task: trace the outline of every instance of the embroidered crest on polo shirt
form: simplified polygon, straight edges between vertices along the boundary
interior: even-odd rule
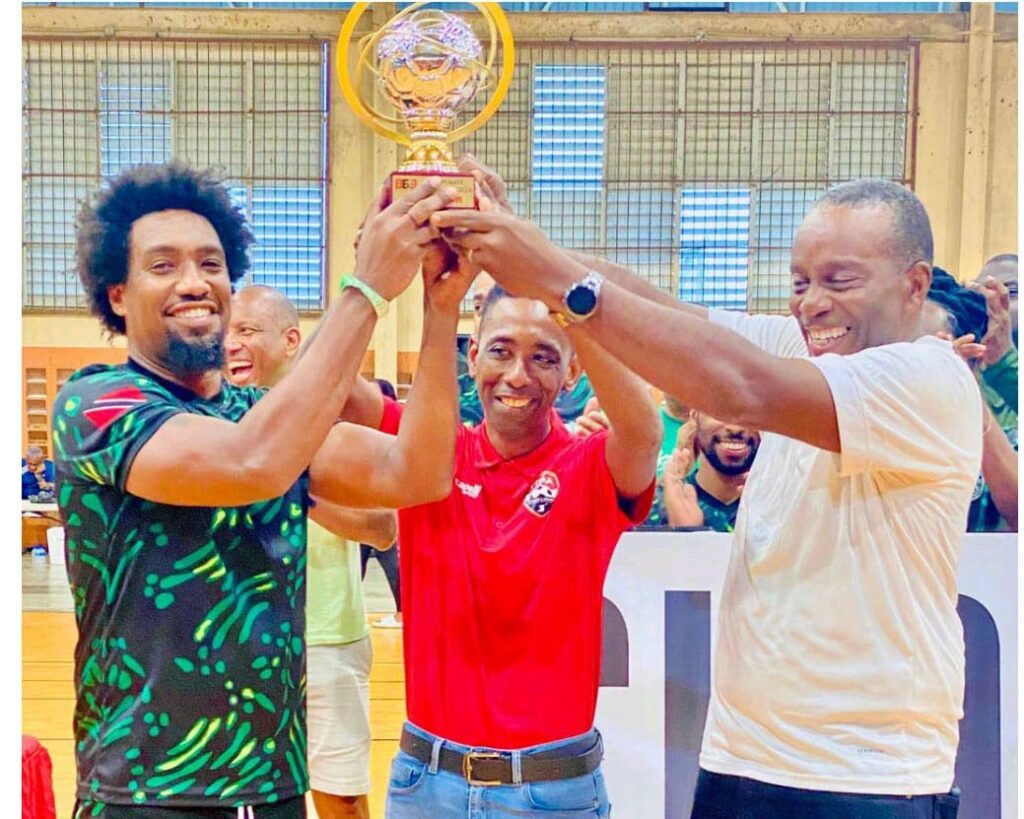
[[[560,485],[557,475],[553,471],[545,470],[534,483],[524,499],[523,504],[530,512],[539,517],[547,516],[558,494]]]
[[[475,500],[481,494],[482,486],[478,484],[471,484],[461,481],[456,478],[454,482],[458,489],[466,496]]]

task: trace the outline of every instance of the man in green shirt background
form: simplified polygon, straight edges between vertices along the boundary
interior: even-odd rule
[[[980,363],[980,380],[983,394],[1001,427],[1016,446],[1018,402],[1017,300],[1017,256],[1013,254],[1000,254],[987,261],[971,287],[985,297],[988,319],[987,330],[981,341],[986,347]]]

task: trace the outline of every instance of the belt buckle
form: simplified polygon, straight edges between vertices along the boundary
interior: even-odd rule
[[[462,768],[462,772],[464,777],[470,785],[481,786],[496,786],[504,784],[501,780],[480,780],[474,779],[473,772],[473,761],[480,759],[501,759],[503,755],[498,752],[471,751],[463,755]]]

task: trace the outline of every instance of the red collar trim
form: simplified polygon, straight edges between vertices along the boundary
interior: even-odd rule
[[[473,460],[474,466],[479,469],[492,469],[505,464],[514,465],[518,468],[527,471],[533,467],[546,463],[554,452],[561,449],[572,437],[553,408],[550,414],[550,428],[549,433],[543,442],[533,450],[513,459],[505,459],[497,451],[491,443],[486,432],[486,420],[470,431],[475,439],[474,443]]]

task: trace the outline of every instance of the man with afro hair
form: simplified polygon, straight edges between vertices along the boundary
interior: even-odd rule
[[[53,428],[59,502],[67,530],[68,568],[77,618],[75,738],[78,817],[250,817],[288,819],[305,816],[306,767],[304,610],[307,515],[327,516],[333,504],[398,507],[436,500],[450,492],[457,413],[454,352],[459,303],[470,281],[461,271],[442,277],[448,260],[428,219],[454,195],[433,179],[386,208],[379,201],[369,210],[355,264],[303,357],[273,391],[233,387],[221,375],[233,284],[246,274],[252,234],[224,184],[212,174],[177,163],[132,168],[107,184],[79,213],[76,263],[92,309],[109,331],[127,337],[128,361],[124,366],[88,366],[71,377],[56,400]],[[424,337],[417,379],[432,384],[428,393],[414,387],[398,437],[338,421],[347,407],[376,320],[422,267],[425,282]]]

